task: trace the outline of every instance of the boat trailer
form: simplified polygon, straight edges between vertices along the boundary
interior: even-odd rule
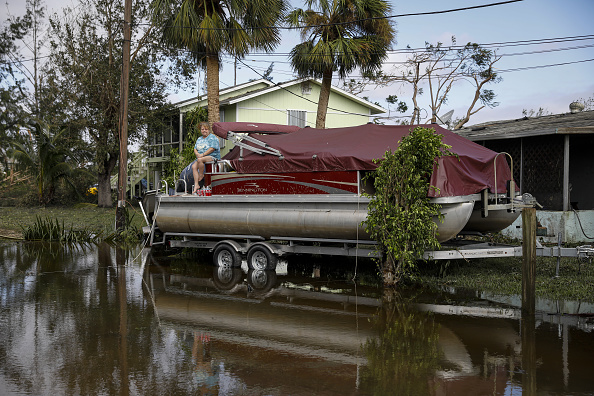
[[[485,258],[516,257],[522,257],[523,253],[522,246],[516,246],[486,242],[455,246],[444,246],[443,250],[426,251],[422,257],[427,260],[447,260]],[[537,241],[536,255],[538,257],[575,258],[582,260],[591,260],[594,256],[594,247],[591,245],[584,245],[572,248],[558,246],[544,246]]]

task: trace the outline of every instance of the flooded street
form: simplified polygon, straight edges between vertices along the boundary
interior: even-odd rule
[[[124,250],[105,245],[67,248],[60,245],[0,242],[0,395],[532,395],[594,395],[594,303],[537,301],[537,315],[522,318],[518,298],[493,296],[486,293],[412,289],[389,293],[373,285],[375,267],[369,262],[306,257],[292,257],[288,263],[279,264],[275,272],[213,267],[209,259],[185,258],[155,258],[139,248]]]

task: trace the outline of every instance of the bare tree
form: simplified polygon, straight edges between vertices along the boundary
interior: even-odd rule
[[[28,83],[33,89],[32,97],[27,98],[27,105],[31,113],[35,116],[39,117],[39,111],[41,76],[40,69],[42,65],[40,53],[43,43],[41,36],[42,30],[46,27],[45,16],[45,7],[42,0],[26,0],[27,15],[23,18],[27,21],[28,27],[26,34],[19,38],[19,44],[15,51],[8,54],[12,62],[21,75],[24,76]],[[9,18],[12,22],[16,21],[15,17]],[[28,55],[23,57],[24,52]],[[25,60],[30,58],[31,62]]]
[[[475,93],[466,113],[466,115],[455,125],[454,129],[460,129],[463,125],[469,121],[470,117],[485,107],[496,107],[499,103],[495,101],[496,94],[491,90],[485,88],[486,84],[501,82],[501,78],[494,70],[494,65],[501,57],[496,54],[495,51],[485,49],[476,44],[468,43],[462,51],[462,54],[469,54],[469,61],[462,70],[462,74],[466,80],[470,81],[475,89]],[[479,101],[481,105],[475,109]]]
[[[477,112],[486,107],[494,107],[498,105],[493,91],[485,88],[488,83],[498,83],[501,79],[495,72],[493,66],[501,57],[493,50],[486,49],[475,43],[469,43],[461,47],[456,45],[456,40],[453,36],[451,46],[445,46],[439,42],[435,45],[426,43],[423,51],[411,51],[406,61],[399,65],[395,66],[391,73],[380,72],[370,75],[364,75],[362,81],[357,84],[353,82],[345,83],[358,89],[365,89],[368,85],[387,86],[397,83],[409,84],[412,88],[411,99],[413,103],[413,112],[411,118],[411,124],[420,123],[421,113],[420,98],[424,92],[429,91],[428,104],[431,113],[430,122],[436,122],[441,109],[447,103],[452,90],[457,82],[466,81],[474,87],[474,94],[469,102],[467,111],[456,124],[454,129],[459,129]]]

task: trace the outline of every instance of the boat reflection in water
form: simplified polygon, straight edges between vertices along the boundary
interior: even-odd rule
[[[246,273],[238,268],[220,268],[214,267],[209,278],[200,278],[163,274],[150,274],[150,283],[155,289],[156,308],[161,322],[174,327],[183,333],[183,338],[194,353],[198,371],[207,367],[205,377],[212,379],[214,367],[218,370],[218,387],[233,386],[238,380],[250,389],[281,389],[280,394],[325,394],[351,394],[357,387],[357,371],[365,361],[360,351],[361,344],[374,334],[369,320],[379,304],[377,299],[342,295],[310,290],[303,285],[279,285],[276,272],[251,270]]]
[[[161,323],[174,329],[184,341],[195,365],[196,378],[205,389],[243,391],[252,394],[369,394],[490,394],[501,395],[522,390],[522,347],[518,320],[505,309],[475,307],[472,315],[456,314],[454,305],[433,305],[424,301],[435,300],[436,296],[415,296],[414,300],[396,293],[379,295],[377,290],[343,282],[322,281],[319,268],[311,267],[311,278],[288,273],[287,266],[279,265],[276,271],[258,271],[236,268],[213,267],[196,277],[171,274],[149,266],[146,275],[155,293],[154,298]],[[561,373],[548,379],[541,379],[544,387],[556,392],[568,390],[568,383]],[[587,378],[576,367],[575,382],[578,392]],[[576,349],[572,355],[576,362],[588,359],[587,354]],[[551,370],[548,364],[538,370]],[[553,324],[542,323],[543,329]]]

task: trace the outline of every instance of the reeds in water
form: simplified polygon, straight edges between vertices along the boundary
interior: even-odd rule
[[[25,240],[34,241],[44,241],[66,243],[70,244],[81,243],[87,243],[98,242],[100,239],[100,235],[87,228],[79,229],[74,229],[71,225],[70,228],[66,228],[63,221],[61,223],[56,219],[43,219],[38,216],[34,224],[28,227],[23,227],[23,236]]]

